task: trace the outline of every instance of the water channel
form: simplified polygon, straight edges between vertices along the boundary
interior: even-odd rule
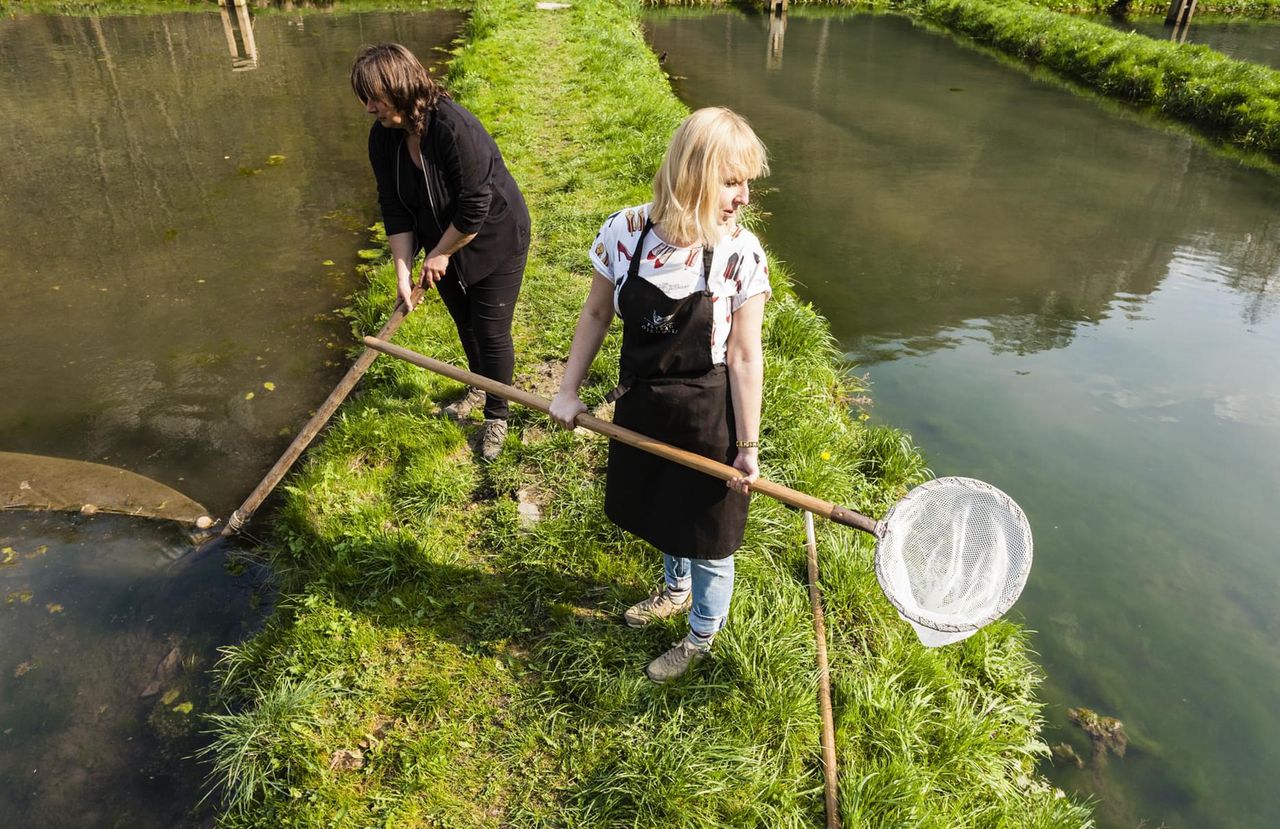
[[[366,152],[368,119],[350,93],[345,74],[359,45],[393,38],[437,65],[462,23],[459,13],[262,14],[247,29],[214,13],[115,18],[21,16],[0,20],[0,128],[8,154],[0,170],[0,390],[0,449],[117,465],[159,480],[224,515],[243,498],[343,371],[351,334],[337,310],[357,284],[356,266],[376,211]],[[172,578],[165,566],[190,546],[179,528],[126,518],[0,513],[0,815],[9,826],[192,826],[205,768],[187,758],[200,743],[199,716],[209,702],[203,671],[217,658],[216,646],[238,640],[254,627],[271,598],[260,574],[231,575],[212,561]]]
[[[772,150],[774,174],[757,188],[767,246],[792,266],[806,296],[831,319],[835,334],[871,384],[874,419],[910,430],[938,475],[970,475],[1002,486],[1023,504],[1036,531],[1036,565],[1016,612],[1032,630],[1044,669],[1049,741],[1071,743],[1088,762],[1088,741],[1066,719],[1066,708],[1081,705],[1123,720],[1131,741],[1127,753],[1096,768],[1045,766],[1054,781],[1076,795],[1095,797],[1101,827],[1271,827],[1280,797],[1269,781],[1280,774],[1280,602],[1280,463],[1280,176],[1227,159],[1179,128],[1072,91],[901,17],[809,13],[783,21],[726,11],[708,16],[661,12],[648,17],[651,42],[688,105],[724,104],[747,115]]]
[[[1203,45],[1235,59],[1254,62],[1275,69],[1280,69],[1280,23],[1273,21],[1261,21],[1249,20],[1231,21],[1213,18],[1202,20],[1193,19],[1190,26],[1176,33],[1172,27],[1166,27],[1160,18],[1139,18],[1131,20],[1119,20],[1108,17],[1099,17],[1098,22],[1126,32],[1134,32],[1157,40],[1170,40],[1175,37],[1184,45]]]

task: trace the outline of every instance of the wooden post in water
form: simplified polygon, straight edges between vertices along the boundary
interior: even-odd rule
[[[784,38],[787,19],[785,13],[769,14],[768,51],[766,59],[766,69],[775,71],[780,70],[782,65]]]
[[[230,56],[234,59],[239,57],[239,48],[237,43],[231,18],[228,9],[229,2],[219,3],[219,10],[229,50]]]
[[[1181,39],[1185,41],[1186,29],[1190,23],[1196,7],[1196,0],[1172,0],[1164,22],[1165,26],[1172,26],[1175,30],[1171,38],[1177,40],[1181,28]]]
[[[233,71],[242,71],[257,68],[258,54],[247,0],[220,0],[219,5],[225,32],[233,60]],[[229,12],[233,8],[236,18],[236,26],[240,34],[240,45],[236,43]]]
[[[766,9],[770,15],[777,14],[785,14],[788,6],[788,0],[765,0]]]

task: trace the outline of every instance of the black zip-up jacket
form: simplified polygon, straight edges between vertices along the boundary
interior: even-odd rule
[[[504,264],[524,255],[529,244],[530,218],[521,192],[507,169],[496,143],[473,114],[449,98],[442,97],[429,115],[421,143],[425,172],[418,169],[409,156],[406,130],[387,128],[375,121],[369,134],[369,157],[378,186],[379,200],[387,236],[412,230],[415,235],[415,251],[433,248],[451,223],[463,234],[477,234],[474,239],[451,256],[449,269],[465,286],[476,283]]]

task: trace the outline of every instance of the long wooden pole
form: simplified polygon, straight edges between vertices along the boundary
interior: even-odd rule
[[[821,736],[824,771],[824,789],[828,829],[840,829],[837,789],[837,771],[825,626],[818,584],[818,569],[816,543],[813,526],[813,513],[821,514],[838,523],[865,531],[878,537],[883,534],[883,524],[854,511],[760,478],[751,485],[752,489],[804,510],[808,552],[808,587],[813,610],[819,668],[819,703],[822,722]],[[740,477],[741,472],[735,468],[669,445],[582,412],[574,421],[579,425],[623,443],[724,480]],[[365,337],[365,344],[370,348],[548,414],[549,401],[515,387],[471,373],[452,365],[371,337]]]
[[[821,719],[821,743],[823,762],[825,806],[827,819],[827,829],[841,829],[838,801],[838,786],[831,690],[824,616],[819,588],[819,575],[816,540],[812,513],[805,512],[804,519],[805,523],[808,569],[808,588],[813,614],[819,674],[819,704]]]
[[[741,477],[741,472],[733,467],[670,445],[583,412],[575,420],[575,424],[636,448],[724,480]],[[540,411],[549,413],[549,401],[517,388],[473,373],[372,337],[365,337],[364,342],[370,348]],[[877,521],[855,511],[760,478],[750,485],[752,490],[841,524],[861,530],[879,538],[884,532],[883,522]]]
[[[241,505],[228,519],[218,535],[201,545],[201,551],[219,540],[235,535],[251,520],[255,512],[313,440],[325,426],[376,358],[378,353],[370,348],[366,348],[279,458]],[[408,313],[403,303],[398,302],[389,319],[377,335],[377,341],[388,339],[398,330]],[[421,287],[412,292],[411,299],[414,306],[418,304],[425,292]],[[365,337],[366,342],[375,338]]]

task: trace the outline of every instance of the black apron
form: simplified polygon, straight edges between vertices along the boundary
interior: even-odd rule
[[[644,244],[653,223],[647,221],[631,258],[627,276],[618,294],[618,309],[624,325],[619,386],[609,395],[617,401],[613,422],[683,449],[729,464],[736,458],[734,415],[725,365],[712,365],[710,354],[713,326],[713,299],[708,289],[674,301],[638,274]],[[614,523],[670,555],[698,559],[721,559],[732,555],[742,543],[750,497],[728,489],[724,481],[611,440],[607,471],[605,512]],[[704,251],[704,279],[710,274],[710,250]]]

